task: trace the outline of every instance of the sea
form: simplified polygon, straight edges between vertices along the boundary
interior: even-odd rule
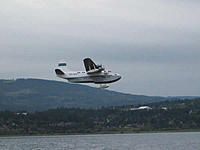
[[[159,133],[137,134],[112,134],[104,135],[106,134],[94,135],[77,135],[55,136],[32,136],[10,137],[0,137],[0,150],[200,150],[200,132],[186,132],[184,133]]]

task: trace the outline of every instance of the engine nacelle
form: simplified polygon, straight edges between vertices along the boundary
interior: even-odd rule
[[[104,69],[102,65],[96,65],[99,70],[100,71],[104,71],[105,69],[105,67]]]

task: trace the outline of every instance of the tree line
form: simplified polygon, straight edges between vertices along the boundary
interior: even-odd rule
[[[153,109],[149,110],[144,109],[142,110],[134,110],[130,108],[138,107],[140,106],[127,106],[109,107],[97,109],[64,108],[51,109],[47,111],[30,113],[22,112],[0,111],[0,135],[27,135],[50,134],[80,134],[103,133],[130,133],[134,132],[157,131],[180,130],[191,129],[200,130],[200,99],[196,99],[194,100],[183,100],[169,101],[147,104]],[[164,107],[167,109],[162,109]]]

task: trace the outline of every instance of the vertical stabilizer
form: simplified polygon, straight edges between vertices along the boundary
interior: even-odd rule
[[[56,74],[59,75],[63,75],[67,73],[67,63],[64,61],[60,61],[58,64],[57,68],[55,70]]]
[[[85,68],[87,72],[91,70],[98,69],[96,64],[89,58],[86,58],[82,61],[84,61]]]

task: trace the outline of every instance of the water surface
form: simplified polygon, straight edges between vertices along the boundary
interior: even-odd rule
[[[142,134],[133,134],[101,135],[91,135],[69,136],[40,136],[18,137],[0,138],[0,150],[200,150],[200,132],[196,132],[194,133],[164,133]]]

